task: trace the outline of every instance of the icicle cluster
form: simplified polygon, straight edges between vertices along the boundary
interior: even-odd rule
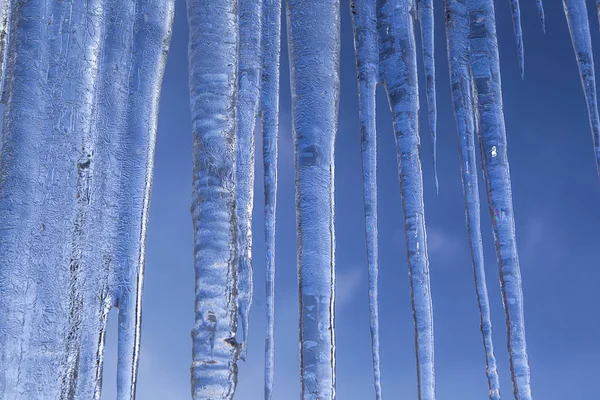
[[[3,100],[6,104],[0,158],[0,322],[0,397],[7,400],[31,398],[40,399],[75,398],[99,399],[106,324],[109,310],[116,306],[119,310],[117,399],[134,399],[139,350],[142,282],[147,219],[160,88],[170,39],[174,2],[153,0],[92,0],[88,2],[40,1],[16,2],[10,10],[0,1]]]

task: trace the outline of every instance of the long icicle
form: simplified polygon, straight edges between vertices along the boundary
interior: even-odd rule
[[[240,356],[242,360],[246,360],[248,340],[249,317],[253,294],[252,259],[252,219],[254,192],[255,129],[259,105],[261,72],[261,50],[262,0],[239,0],[238,12],[239,16],[239,30],[238,89],[236,123],[237,140],[236,163],[236,206],[238,230],[237,234],[238,248],[238,301],[243,333]]]
[[[524,77],[524,54],[523,37],[521,20],[521,16],[520,5],[519,0],[509,0],[510,3],[512,19],[517,48],[517,54],[520,72],[522,80]]]
[[[530,374],[525,335],[522,286],[515,233],[509,164],[507,154],[506,132],[502,102],[501,82],[498,47],[493,0],[469,0],[470,28],[470,64],[476,92],[477,116],[479,123],[479,141],[490,214],[492,218],[494,238],[500,272],[501,288],[506,315],[508,338],[508,346],[514,392],[516,400],[531,400]]]
[[[486,371],[489,388],[489,396],[491,400],[500,400],[500,386],[496,360],[493,347],[491,316],[485,275],[483,251],[480,224],[480,204],[476,161],[474,107],[469,60],[469,17],[467,0],[445,0],[447,39],[447,47],[454,111],[457,126],[463,190],[466,218],[480,317],[480,328],[482,333],[486,360]]]
[[[372,347],[372,358],[376,399],[381,400],[382,396],[379,342],[378,291],[378,244],[377,199],[376,162],[377,153],[376,140],[376,90],[379,79],[379,62],[377,25],[376,21],[377,15],[376,2],[368,0],[352,0],[351,9],[354,32],[354,43],[358,76],[359,104],[359,114],[360,124],[365,216],[367,256],[369,283],[368,287],[370,324]]]
[[[424,211],[422,170],[419,149],[419,133],[418,126],[419,104],[417,74],[416,48],[413,22],[414,6],[413,0],[382,0],[378,5],[378,30],[380,37],[380,49],[381,74],[387,91],[396,141],[398,168],[404,216],[405,235],[415,328],[418,387],[419,400],[435,400],[433,315],[431,297]]]
[[[275,363],[274,342],[274,317],[275,305],[274,301],[275,283],[275,249],[277,174],[279,114],[280,59],[281,39],[281,19],[282,5],[281,0],[264,0],[263,6],[262,57],[262,83],[261,96],[263,148],[264,184],[265,212],[266,288],[266,320],[265,355],[265,400],[272,400],[273,392]]]
[[[436,90],[434,40],[434,11],[433,0],[418,0],[418,12],[421,35],[421,43],[426,83],[426,96],[428,111],[428,118],[432,144],[434,176],[436,192],[439,192],[439,183],[437,173],[437,113]]]
[[[339,77],[340,55],[340,0],[288,0],[287,5],[289,55],[291,71],[292,106],[296,180],[296,204],[300,317],[301,397],[305,400],[335,400],[335,348],[334,321],[335,257],[334,214],[334,145],[337,128],[340,84]]]
[[[600,178],[600,119],[598,110],[597,91],[592,46],[587,8],[584,0],[563,0],[564,11],[567,19],[570,34],[577,61],[582,84],[586,100],[596,159],[598,173]]]
[[[196,276],[195,291],[195,324],[193,330],[192,396],[194,400],[229,400],[233,398],[237,381],[237,365],[239,346],[235,339],[238,313],[237,300],[237,287],[235,175],[236,142],[235,133],[235,108],[237,92],[237,59],[238,29],[237,0],[220,0],[208,2],[204,0],[187,0],[187,11],[190,30],[189,45],[190,88],[193,125],[193,153],[194,161],[192,203],[192,217],[194,225],[195,241],[194,251]]]

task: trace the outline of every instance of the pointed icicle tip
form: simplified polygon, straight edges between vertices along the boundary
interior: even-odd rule
[[[545,14],[545,13],[543,5],[543,0],[536,0],[537,7],[540,21],[542,29],[542,31],[545,35],[546,31]],[[597,0],[597,3],[600,7],[600,0]],[[599,12],[599,19],[600,17],[600,10]]]

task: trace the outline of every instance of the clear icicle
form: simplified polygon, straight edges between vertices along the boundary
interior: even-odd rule
[[[116,304],[120,309],[118,381],[118,400],[133,399],[139,346],[139,321],[145,233],[159,93],[169,42],[174,3],[170,1],[135,1],[135,18],[121,17],[132,10],[113,0],[93,0],[89,2],[25,2],[12,9],[10,45],[6,74],[6,102],[4,131],[0,153],[0,263],[7,268],[0,268],[0,315],[3,325],[0,331],[0,397],[7,400],[73,398],[99,399],[105,330],[109,309]],[[124,79],[130,95],[115,98],[113,81]],[[134,314],[131,318],[123,318],[125,293],[129,293]],[[111,42],[130,38],[138,51],[131,51],[131,46],[115,47]]]
[[[399,175],[404,217],[404,223],[415,328],[418,384],[420,400],[435,400],[433,315],[430,288],[429,267],[427,252],[424,212],[422,171],[419,150],[419,137],[418,126],[419,104],[416,59],[416,49],[412,14],[414,10],[414,3],[410,0],[385,0],[378,3],[378,26],[380,51],[381,73],[388,95],[396,141]]]
[[[469,63],[469,25],[468,0],[445,0],[448,57],[455,118],[456,118],[463,189],[467,225],[476,287],[476,291],[480,313],[480,326],[482,334],[486,358],[486,370],[489,388],[489,396],[491,400],[500,400],[500,387],[496,361],[493,348],[491,317],[486,283],[482,242],[480,226],[480,204],[476,161],[475,138],[474,103],[472,95],[472,82]]]
[[[546,33],[545,13],[543,5],[543,0],[536,0],[536,3],[538,11],[539,18],[540,20],[543,33]],[[600,1],[600,0],[596,0],[599,1]]]
[[[340,26],[340,0],[287,0],[289,55],[291,71],[292,105],[296,176],[296,203],[299,283],[300,289],[300,332],[301,378],[302,382],[301,397],[305,400],[335,400],[334,272],[334,145],[337,127],[339,100]],[[307,53],[319,55],[307,57]]]
[[[376,89],[379,79],[379,62],[376,6],[375,2],[368,0],[352,0],[351,7],[354,35],[354,40],[358,77],[360,130],[361,134],[366,233],[367,256],[369,277],[369,309],[375,391],[377,400],[382,399],[381,388],[379,340],[378,297],[378,227],[377,223],[376,142]]]
[[[281,0],[263,0],[263,12],[262,19],[263,23],[262,40],[262,78],[261,99],[263,144],[264,185],[265,207],[266,290],[266,317],[267,323],[265,343],[265,400],[271,400],[273,395],[274,373],[275,368],[274,359],[274,316],[275,306],[274,302],[275,282],[275,238],[276,210],[278,141],[279,115],[279,95],[281,32],[281,17],[282,5]]]
[[[520,72],[522,80],[524,77],[524,55],[523,38],[521,20],[521,16],[520,5],[519,0],[509,0],[511,9],[512,19],[517,48],[517,54]]]
[[[434,11],[433,0],[418,0],[418,8],[419,22],[421,33],[423,60],[426,82],[426,92],[428,111],[429,126],[432,143],[433,161],[436,192],[440,191],[437,173],[437,115],[436,92],[434,40]]]
[[[243,333],[240,356],[242,360],[246,359],[247,352],[249,317],[253,291],[252,266],[252,219],[254,191],[255,127],[259,104],[261,71],[261,26],[262,0],[238,0],[239,30],[238,89],[236,123],[237,140],[236,177],[236,206],[238,230],[237,234],[238,248],[238,301]]]
[[[594,64],[592,46],[588,16],[585,0],[563,0],[564,10],[567,20],[571,38],[579,69],[582,84],[586,100],[591,128],[598,172],[600,177],[600,119],[598,109],[597,93]]]
[[[509,165],[507,155],[506,133],[502,102],[501,81],[493,0],[469,0],[470,28],[470,64],[475,85],[480,147],[484,174],[500,272],[501,288],[506,313],[510,364],[515,398],[519,400],[531,400],[530,373],[526,344],[524,321],[522,286],[515,232]]]
[[[194,247],[196,278],[195,323],[193,331],[192,396],[194,400],[221,399],[232,400],[237,380],[237,365],[239,346],[235,339],[238,312],[237,301],[237,287],[235,175],[236,141],[235,132],[235,108],[237,92],[237,64],[238,20],[236,0],[219,0],[213,1],[187,0],[187,11],[190,30],[189,45],[189,67],[192,119],[194,168],[193,172],[192,213],[195,237]]]

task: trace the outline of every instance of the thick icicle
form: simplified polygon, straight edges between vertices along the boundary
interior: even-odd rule
[[[578,64],[581,80],[586,99],[595,152],[598,173],[600,177],[600,119],[598,109],[597,93],[594,64],[592,46],[588,16],[585,0],[563,0],[564,11],[566,16],[573,46]]]
[[[238,313],[237,300],[237,284],[235,182],[235,162],[236,154],[235,121],[238,29],[237,0],[187,0],[187,11],[190,30],[189,45],[189,60],[194,164],[192,202],[191,208],[195,237],[194,251],[196,276],[195,325],[193,331],[192,397],[196,400],[232,399],[237,381],[237,365],[239,346],[235,339]]]
[[[334,272],[334,145],[337,127],[339,98],[340,28],[340,0],[287,0],[288,34],[291,74],[293,128],[296,174],[296,204],[299,284],[300,288],[300,332],[302,395],[303,400],[335,400]]]
[[[521,18],[520,5],[519,0],[509,0],[511,9],[512,19],[517,48],[517,54],[519,65],[520,72],[522,80],[524,77],[524,57],[523,36],[522,31]]]
[[[275,239],[277,178],[279,111],[279,94],[281,34],[281,17],[282,5],[281,0],[263,0],[263,10],[262,19],[263,23],[262,40],[262,81],[261,96],[264,180],[265,222],[266,286],[266,318],[267,322],[265,342],[265,400],[271,400],[273,395],[274,373],[274,314],[275,306],[274,302],[275,280]]]
[[[388,95],[396,142],[399,174],[404,216],[404,222],[416,339],[417,373],[420,400],[435,400],[433,317],[427,251],[424,212],[422,172],[420,159],[418,123],[419,107],[415,40],[412,13],[414,9],[413,0],[385,0],[378,3],[378,26],[380,50],[381,73]]]
[[[426,82],[426,92],[428,111],[429,126],[432,143],[433,161],[436,192],[439,191],[439,185],[437,173],[437,113],[436,90],[434,44],[434,11],[433,0],[418,0],[418,7],[419,23],[421,32],[423,60]]]
[[[506,133],[502,102],[501,81],[493,0],[469,0],[470,26],[471,68],[476,93],[477,117],[479,121],[479,140],[484,174],[500,272],[501,288],[507,321],[509,355],[515,398],[519,400],[531,400],[530,374],[525,335],[522,286],[516,241],[509,165],[507,155]]]
[[[496,361],[493,348],[491,317],[486,283],[482,242],[480,226],[480,204],[476,161],[474,107],[471,76],[469,62],[469,25],[468,0],[445,0],[445,6],[446,14],[447,46],[454,110],[457,126],[463,190],[467,226],[476,287],[476,291],[480,313],[480,326],[482,334],[486,358],[486,370],[489,388],[489,396],[491,400],[500,400],[500,387]]]
[[[238,230],[237,234],[238,248],[238,301],[243,333],[241,346],[240,359],[245,360],[247,352],[249,314],[252,301],[253,286],[252,271],[252,218],[254,191],[255,127],[259,104],[261,71],[261,26],[262,0],[239,0],[238,12],[239,16],[239,41],[237,111],[236,118],[237,145],[236,160],[236,206]]]
[[[545,13],[543,5],[543,0],[536,0],[536,3],[538,11],[539,18],[540,20],[543,33],[547,32],[546,31],[545,17]],[[596,1],[600,2],[600,0]]]
[[[132,399],[135,391],[135,377],[139,347],[139,319],[144,240],[146,221],[159,90],[169,42],[173,10],[173,1],[134,1],[135,11],[114,0],[95,0],[88,2],[24,2],[13,8],[10,22],[11,42],[6,73],[6,104],[0,163],[0,262],[0,320],[0,398],[7,399],[99,398],[106,322],[109,310],[116,303],[121,308],[122,289],[131,291],[135,306],[135,318],[121,318],[119,336],[119,399]],[[134,93],[115,97],[124,88],[135,88]],[[135,332],[131,341],[124,340],[125,332]],[[130,51],[129,40],[135,40],[136,51]],[[120,186],[115,177],[124,177]]]
[[[352,0],[351,7],[354,35],[354,41],[358,78],[359,100],[359,112],[361,140],[366,233],[367,257],[369,277],[369,309],[375,391],[377,400],[381,400],[381,381],[379,343],[378,294],[378,236],[377,213],[376,155],[376,89],[379,79],[379,60],[377,26],[376,3],[369,0]]]

